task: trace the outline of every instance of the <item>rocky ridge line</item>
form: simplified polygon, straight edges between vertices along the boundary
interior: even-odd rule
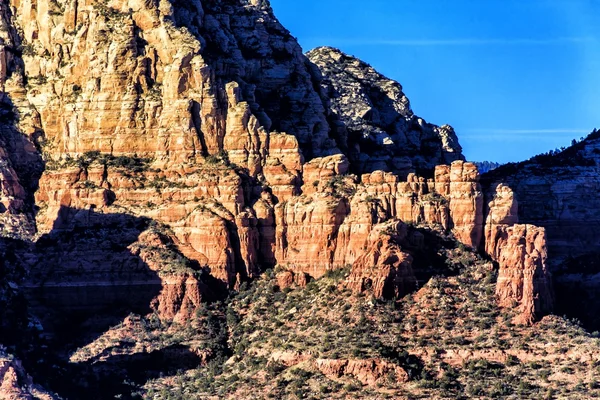
[[[383,76],[366,63],[332,47],[321,47],[306,53],[309,60],[317,66],[323,78],[321,82],[321,94],[331,110],[330,121],[340,147],[345,149],[354,171],[360,173],[381,170],[394,173],[403,178],[411,172],[433,170],[436,165],[449,164],[456,160],[464,160],[458,139],[452,127],[446,125],[439,127],[429,123],[414,114],[400,84]]]

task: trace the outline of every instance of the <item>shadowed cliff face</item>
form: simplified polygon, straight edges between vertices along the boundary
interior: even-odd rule
[[[482,178],[482,185],[486,194],[486,204],[502,204],[502,199],[509,197],[514,209],[510,214],[512,220],[545,228],[547,238],[548,264],[553,277],[556,294],[556,314],[579,318],[591,331],[600,329],[597,315],[600,310],[600,300],[596,294],[600,285],[598,248],[600,248],[600,134],[593,132],[584,140],[558,153],[537,156],[528,161],[516,164],[508,164],[486,174]],[[497,190],[500,181],[502,190]],[[506,194],[510,186],[510,197]]]
[[[0,96],[0,237],[29,238],[35,233],[34,210],[34,194],[38,187],[38,181],[43,171],[44,165],[37,144],[43,137],[39,115],[28,101],[24,87],[24,65],[21,55],[22,41],[17,29],[12,23],[13,15],[8,1],[1,1],[0,6]]]
[[[561,271],[555,274],[555,288],[557,300],[557,304],[556,311],[557,315],[565,315],[580,320],[587,329],[592,332],[600,330],[600,252],[596,251],[590,251],[589,253],[578,257],[569,257],[561,266]]]
[[[17,283],[21,281],[25,273],[24,263],[21,256],[27,253],[28,245],[20,240],[14,239],[0,238],[0,343],[4,345],[12,344],[23,339],[29,322],[27,314],[27,310],[26,303],[18,289]]]
[[[155,312],[162,318],[174,319],[183,318],[193,312],[202,300],[207,301],[218,299],[225,295],[226,285],[210,276],[208,269],[182,255],[162,227],[149,219],[120,213],[104,214],[89,210],[62,208],[53,230],[40,238],[26,255],[28,266],[28,274],[22,286],[26,294],[31,311],[40,318],[42,323],[53,335],[55,340],[73,346],[80,345],[82,341],[89,340],[88,336],[104,332],[109,325],[120,322],[130,313],[144,315]]]
[[[71,361],[70,356],[74,350],[90,343],[133,313],[144,315],[151,313],[170,320],[189,315],[200,302],[220,298],[223,285],[210,277],[198,265],[191,262],[171,248],[168,239],[162,237],[151,220],[124,214],[102,214],[89,210],[64,209],[60,213],[69,223],[60,218],[50,233],[44,235],[34,244],[12,239],[0,239],[0,340],[21,357],[25,368],[36,382],[68,399],[106,399],[118,394],[126,394],[149,379],[196,367],[203,361],[197,353],[182,345],[166,345],[151,351],[127,349],[118,355],[110,353],[84,361]]]
[[[145,315],[151,313],[172,320],[179,315],[193,312],[193,302],[208,301],[219,297],[219,289],[224,287],[202,270],[199,265],[188,260],[175,250],[151,220],[126,214],[102,214],[94,211],[63,208],[51,232],[42,236],[26,254],[30,266],[28,276],[21,288],[26,296],[28,311],[43,325],[42,338],[37,349],[27,350],[26,365],[36,379],[66,398],[104,399],[126,392],[131,383],[141,384],[161,373],[197,367],[201,361],[198,355],[183,346],[169,346],[148,352],[131,349],[118,356],[107,354],[100,358],[77,362],[69,361],[70,354],[79,348],[93,342],[112,327],[119,324],[130,314]]]
[[[516,164],[508,164],[486,174],[481,178],[485,191],[500,182],[511,188],[518,203],[518,219],[520,223],[534,224],[547,230],[549,259],[555,270],[560,270],[560,264],[569,257],[576,257],[594,250],[600,246],[600,134],[594,132],[586,139],[557,154],[537,156],[528,161]]]
[[[34,144],[35,134],[31,136],[26,136],[19,126],[20,116],[9,94],[2,92],[0,96],[0,236],[19,238],[31,237],[35,233],[34,210],[34,194],[38,187],[38,183],[43,170],[42,158]]]
[[[177,24],[193,33],[204,45],[200,53],[214,72],[216,85],[222,93],[227,83],[233,81],[240,85],[243,99],[248,102],[253,113],[267,131],[287,132],[295,136],[306,159],[337,153],[336,142],[330,134],[326,117],[327,111],[315,87],[318,77],[313,76],[310,63],[302,53],[302,49],[294,37],[279,22],[268,5],[252,2],[235,0],[221,1],[189,1],[172,0]],[[219,99],[221,107],[227,108],[227,99],[223,95]]]
[[[161,292],[161,280],[157,272],[150,269],[140,256],[132,252],[131,246],[139,241],[140,235],[149,228],[150,220],[125,214],[99,214],[91,210],[79,210],[63,208],[60,213],[64,219],[58,219],[52,232],[42,236],[34,245],[29,276],[23,286],[32,312],[40,318],[43,326],[61,343],[75,347],[88,340],[90,334],[102,333],[112,324],[118,323],[131,312],[145,314],[151,312],[150,303]],[[66,226],[62,223],[70,213],[71,226]]]

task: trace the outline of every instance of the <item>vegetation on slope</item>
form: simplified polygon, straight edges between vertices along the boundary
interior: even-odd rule
[[[582,399],[600,395],[600,341],[571,322],[554,316],[546,318],[533,327],[514,326],[511,322],[512,312],[497,308],[495,298],[495,273],[493,265],[462,246],[457,246],[450,253],[449,263],[460,268],[460,274],[450,277],[434,277],[415,293],[399,300],[383,302],[373,298],[369,293],[354,295],[345,288],[346,270],[333,271],[321,279],[311,282],[304,288],[280,289],[275,272],[271,271],[249,286],[244,286],[227,301],[204,305],[186,324],[164,323],[153,317],[132,316],[74,355],[79,362],[93,360],[110,365],[110,353],[150,353],[179,346],[196,355],[199,367],[177,371],[170,370],[168,376],[150,373],[143,389],[136,389],[137,396],[153,399],[257,398],[319,399],[332,398],[419,398],[428,399],[491,398],[547,399],[558,398]],[[327,368],[348,362],[363,361],[363,371]],[[138,377],[131,388],[144,381]]]
[[[492,181],[500,177],[516,174],[522,171],[526,170],[528,174],[541,175],[545,174],[548,169],[558,167],[591,167],[596,166],[596,162],[593,158],[598,158],[598,149],[593,150],[595,157],[591,157],[586,151],[586,146],[591,142],[600,139],[600,131],[594,129],[588,136],[579,140],[573,139],[571,146],[553,150],[534,156],[528,160],[517,163],[508,163],[490,171],[484,176],[484,180],[488,180]]]
[[[448,272],[429,279],[416,292],[401,299],[382,301],[374,298],[371,293],[355,294],[346,289],[347,269],[332,271],[320,279],[309,282],[306,287],[281,288],[275,271],[268,271],[252,284],[244,284],[226,300],[203,304],[189,319],[177,322],[162,320],[158,314],[139,315],[134,313],[77,349],[57,353],[51,348],[39,348],[29,353],[28,369],[35,379],[66,398],[219,399],[223,398],[334,399],[358,398],[443,399],[481,398],[548,399],[560,398],[581,399],[600,396],[600,340],[572,322],[551,315],[531,328],[511,324],[513,313],[496,307],[494,265],[448,237],[438,236]],[[42,358],[45,365],[33,367]],[[31,348],[41,344],[31,340]]]

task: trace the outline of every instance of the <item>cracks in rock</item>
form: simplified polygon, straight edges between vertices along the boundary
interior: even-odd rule
[[[197,137],[200,142],[201,147],[200,151],[202,156],[204,157],[208,156],[208,150],[207,146],[204,132],[202,130],[202,125],[200,115],[201,109],[201,105],[195,100],[191,100],[190,107],[190,112],[192,123],[196,131]]]

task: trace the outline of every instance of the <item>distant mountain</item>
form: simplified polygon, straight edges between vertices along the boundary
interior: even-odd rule
[[[495,169],[501,166],[502,164],[500,163],[488,161],[482,161],[480,162],[473,162],[477,167],[479,172],[482,174],[486,173]]]

